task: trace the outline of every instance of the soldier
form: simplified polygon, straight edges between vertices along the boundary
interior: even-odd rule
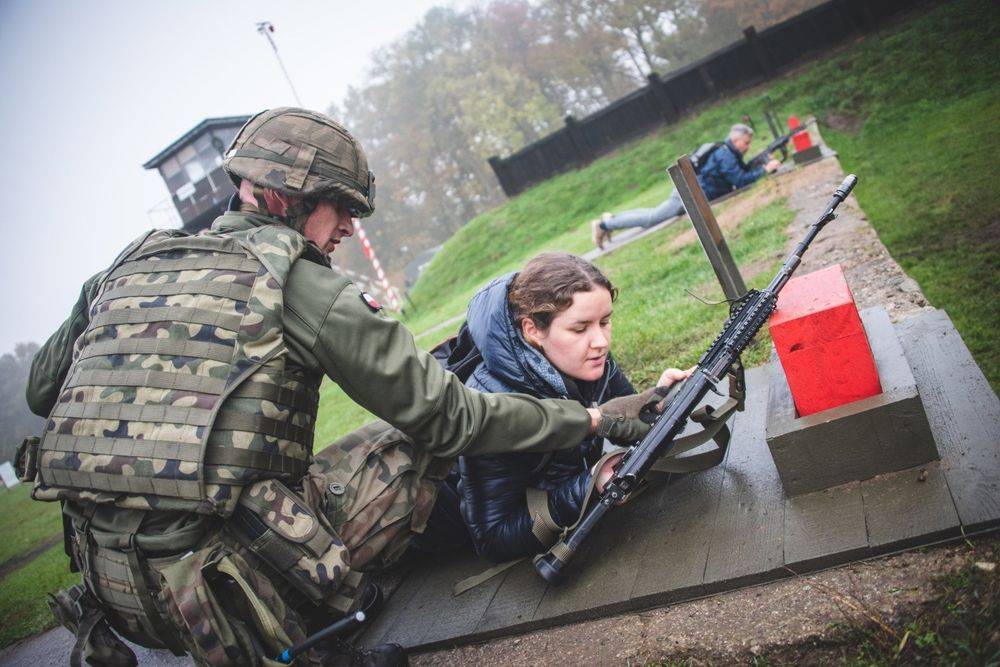
[[[191,654],[200,665],[274,664],[275,657],[342,613],[364,604],[363,572],[391,563],[426,523],[437,484],[456,455],[548,450],[574,446],[590,433],[636,439],[648,429],[631,403],[586,410],[577,402],[474,392],[417,347],[408,331],[331,268],[326,255],[353,232],[352,219],[374,211],[375,180],[361,146],[340,124],[312,111],[281,107],[250,118],[227,151],[224,164],[239,192],[228,212],[195,237],[176,230],[151,231],[130,244],[109,267],[86,282],[69,318],[42,347],[33,363],[26,396],[33,411],[49,418],[43,438],[25,441],[18,458],[22,477],[35,481],[35,499],[63,502],[67,552],[84,583],[55,595],[51,606],[59,619],[77,635],[72,663],[134,664],[134,656],[112,630],[142,645]],[[312,455],[319,387],[324,374],[380,420]],[[393,644],[362,652],[333,641],[302,654],[299,663],[394,664],[406,659]]]

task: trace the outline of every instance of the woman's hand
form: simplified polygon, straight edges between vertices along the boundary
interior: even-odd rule
[[[614,468],[621,460],[624,454],[618,454],[608,458],[596,473],[596,480],[595,488],[598,493],[602,493],[606,484],[614,476]]]
[[[657,383],[657,387],[670,387],[676,382],[686,379],[691,375],[697,366],[693,366],[687,370],[683,370],[675,368],[667,368],[661,375]]]

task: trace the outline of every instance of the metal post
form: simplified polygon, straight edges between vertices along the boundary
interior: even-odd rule
[[[683,155],[667,170],[697,233],[702,246],[714,270],[727,300],[741,298],[748,290],[729,249],[707,199],[697,180],[693,167],[687,155]]]
[[[276,58],[297,103],[301,107],[302,103],[289,75],[278,52],[276,44],[271,35],[274,31],[274,26],[268,21],[263,21],[256,24],[257,32],[266,37],[274,53]]]

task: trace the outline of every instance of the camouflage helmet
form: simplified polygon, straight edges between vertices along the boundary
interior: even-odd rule
[[[348,200],[354,217],[365,217],[373,213],[375,191],[374,174],[369,170],[366,155],[360,144],[344,127],[322,114],[300,108],[282,107],[257,113],[240,129],[225,155],[223,166],[238,189],[241,179],[291,195],[306,198],[330,198]]]

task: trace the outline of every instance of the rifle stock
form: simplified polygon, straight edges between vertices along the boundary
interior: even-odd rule
[[[766,289],[761,291],[751,290],[735,304],[721,332],[699,361],[695,372],[682,383],[646,436],[637,444],[629,448],[609,481],[573,531],[549,551],[534,558],[535,568],[548,583],[557,584],[564,580],[563,570],[583,542],[607,511],[630,495],[656,461],[671,452],[676,437],[683,429],[689,417],[704,397],[739,360],[740,355],[765,323],[776,306],[778,294],[799,265],[802,255],[822,228],[836,217],[835,210],[857,184],[857,177],[852,174],[847,176],[835,192],[823,213],[810,227],[803,239],[792,252]]]

